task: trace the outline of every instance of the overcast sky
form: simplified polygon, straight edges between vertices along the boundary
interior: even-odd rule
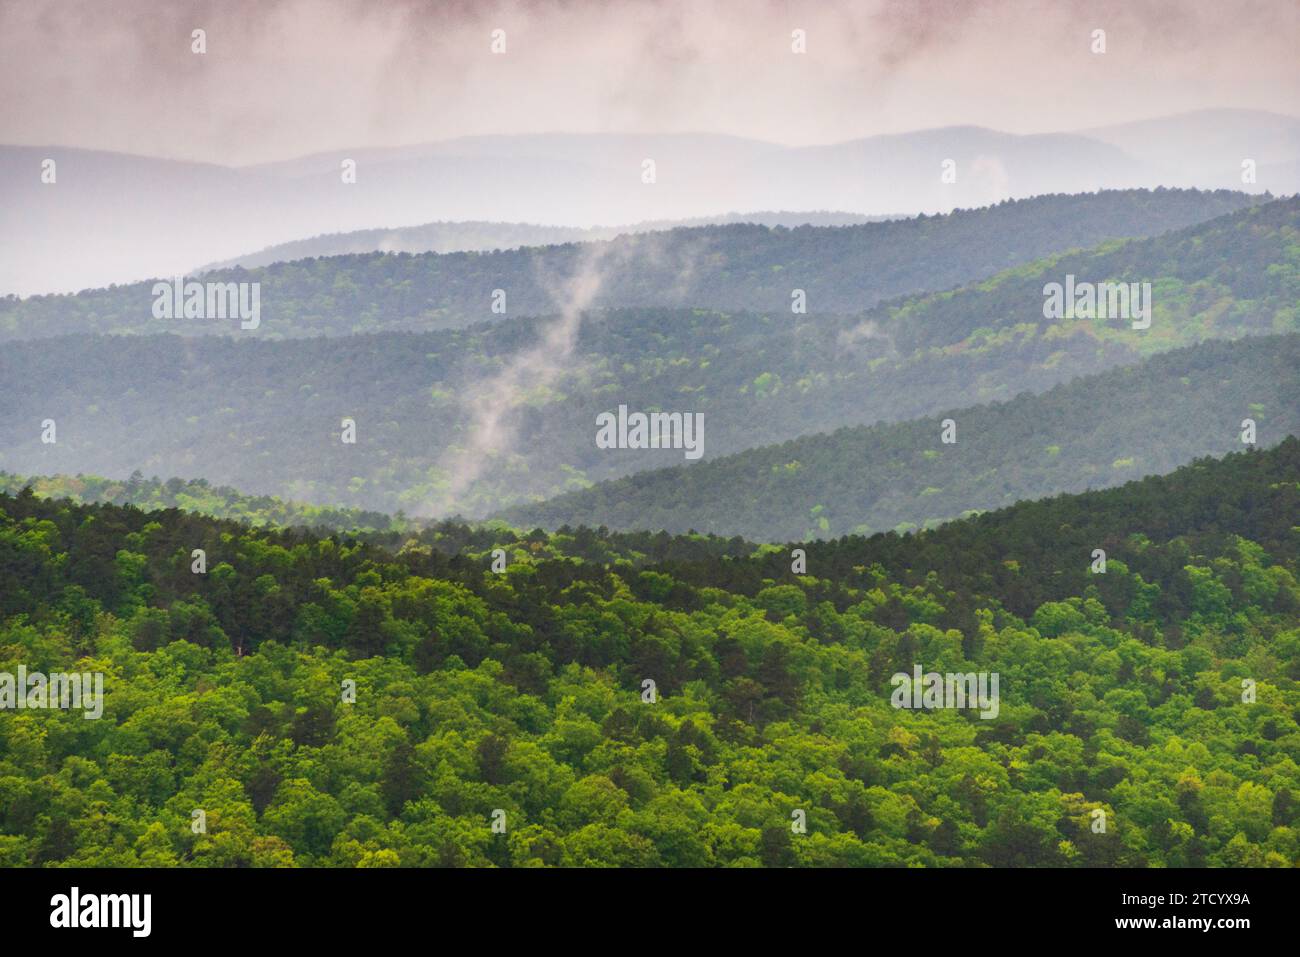
[[[0,143],[89,147],[230,164],[252,163],[338,148],[399,145],[472,134],[556,131],[720,132],[798,145],[946,125],[975,124],[1019,133],[1074,129],[1208,107],[1239,107],[1297,114],[1297,0],[984,0],[856,0],[693,0],[511,3],[396,0],[166,0],[0,0]],[[791,30],[807,31],[807,55],[791,54]],[[207,54],[191,53],[191,30],[206,30]],[[1106,29],[1107,53],[1090,53],[1091,32]],[[506,54],[490,53],[491,31],[505,30]]]

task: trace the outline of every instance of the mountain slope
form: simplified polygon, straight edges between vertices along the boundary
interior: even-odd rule
[[[237,334],[246,339],[463,326],[500,317],[492,310],[498,302],[508,317],[547,314],[596,307],[670,307],[770,311],[791,315],[793,289],[805,290],[809,312],[857,312],[890,297],[947,289],[1041,257],[1118,238],[1154,236],[1248,207],[1260,198],[1231,192],[1139,191],[1064,196],[1055,195],[950,214],[845,227],[778,229],[742,224],[682,229],[622,237],[611,241],[484,253],[346,256],[206,274],[205,281],[257,282],[260,289],[260,326],[248,331],[233,321],[154,318],[152,281],[71,295],[0,299],[0,339],[29,338],[75,332]]]
[[[1270,445],[1300,431],[1300,335],[1208,343],[1159,355],[1141,364],[1073,381],[1040,395],[1024,395],[1007,402],[940,413],[926,420],[843,430],[743,452],[720,460],[643,473],[504,513],[508,522],[549,527],[581,524],[678,532],[691,530],[771,542],[932,524],[970,511],[1001,507],[1019,499],[1104,487],[1173,468],[1204,455],[1222,454],[1242,446],[1242,421],[1255,420],[1260,444]],[[941,420],[954,421],[956,443],[943,443]]]
[[[0,468],[21,474],[196,475],[255,494],[415,515],[492,514],[516,502],[545,498],[585,484],[683,461],[681,451],[598,449],[594,440],[596,415],[626,403],[631,409],[700,412],[708,422],[705,459],[847,425],[901,420],[1047,389],[1073,376],[1134,362],[1160,350],[1205,340],[1297,330],[1300,282],[1299,201],[1287,200],[1248,209],[1166,236],[1098,247],[1027,265],[955,291],[889,303],[852,317],[652,309],[593,312],[565,326],[552,319],[506,320],[462,330],[272,341],[237,337],[79,337],[12,343],[0,355]],[[1135,331],[1128,320],[1096,317],[1054,320],[1043,318],[1043,286],[1071,274],[1092,281],[1121,279],[1153,282],[1152,327]],[[344,417],[357,422],[357,444],[340,442]],[[58,444],[41,442],[41,422],[57,421]]]

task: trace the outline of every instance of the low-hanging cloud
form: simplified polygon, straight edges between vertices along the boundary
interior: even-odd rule
[[[1078,0],[541,0],[530,2],[448,2],[444,0],[177,0],[173,2],[0,0],[0,142],[97,148],[231,164],[260,162],[325,150],[426,142],[466,135],[555,131],[677,132],[709,130],[794,145],[971,122],[1020,133],[1085,127],[1220,105],[1294,113],[1297,99],[1294,59],[1298,8],[1291,0],[1147,2]],[[1098,28],[1108,31],[1105,57],[1089,53],[1089,35]],[[806,30],[807,54],[791,55],[791,30]],[[207,54],[189,50],[194,28],[207,31]],[[490,53],[490,33],[505,30],[506,54]]]
[[[569,367],[584,317],[595,301],[604,282],[603,263],[623,248],[610,242],[578,245],[574,269],[562,276],[539,275],[539,283],[558,310],[556,317],[538,320],[539,341],[509,357],[497,373],[463,392],[460,404],[467,418],[465,444],[450,449],[434,466],[446,477],[446,484],[437,498],[422,505],[421,515],[443,515],[457,509],[478,480],[520,441],[513,415],[528,395],[555,382]]]

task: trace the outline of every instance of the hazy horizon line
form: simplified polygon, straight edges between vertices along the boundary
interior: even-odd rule
[[[974,130],[1018,138],[1046,136],[1086,136],[1095,131],[1215,113],[1254,114],[1300,123],[1300,115],[1250,107],[1206,107],[1151,115],[1099,125],[1042,129],[1034,132],[1018,132],[1005,128],[977,123],[961,123],[916,127],[812,143],[794,143],[698,128],[678,131],[584,130],[556,128],[547,131],[475,133],[437,139],[370,145],[352,144],[249,163],[226,163],[178,155],[168,155],[65,143],[0,141],[0,148],[66,150],[219,168],[233,171],[258,169],[334,155],[351,151],[390,152],[473,141],[557,137],[687,138],[704,137],[737,141],[791,151],[818,149],[871,140],[956,130]]]

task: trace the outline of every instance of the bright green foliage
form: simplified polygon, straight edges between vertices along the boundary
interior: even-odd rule
[[[146,479],[137,471],[126,481],[87,475],[26,477],[0,471],[0,491],[13,495],[28,485],[39,497],[64,498],[77,502],[132,505],[148,510],[177,508],[215,517],[232,519],[254,525],[301,526],[339,531],[404,530],[414,525],[403,516],[313,505],[267,496],[250,496],[228,486],[214,486],[203,479]]]
[[[105,674],[104,718],[57,710],[0,711],[0,861],[8,865],[197,866],[980,866],[1282,866],[1300,864],[1300,535],[1300,441],[1289,439],[1271,451],[1211,460],[1118,489],[1027,503],[904,538],[892,534],[808,544],[808,575],[791,576],[787,550],[710,540],[628,536],[607,548],[632,560],[591,560],[602,534],[464,530],[459,550],[451,528],[327,538],[300,530],[259,529],[188,513],[0,495],[0,669],[87,670]],[[989,721],[970,711],[899,711],[890,706],[890,676],[919,664],[927,670],[999,673],[1001,710]],[[491,574],[485,552],[496,540],[510,545],[507,572]],[[1105,575],[1088,570],[1094,546],[1109,552]],[[191,548],[207,550],[207,574],[190,572]]]

